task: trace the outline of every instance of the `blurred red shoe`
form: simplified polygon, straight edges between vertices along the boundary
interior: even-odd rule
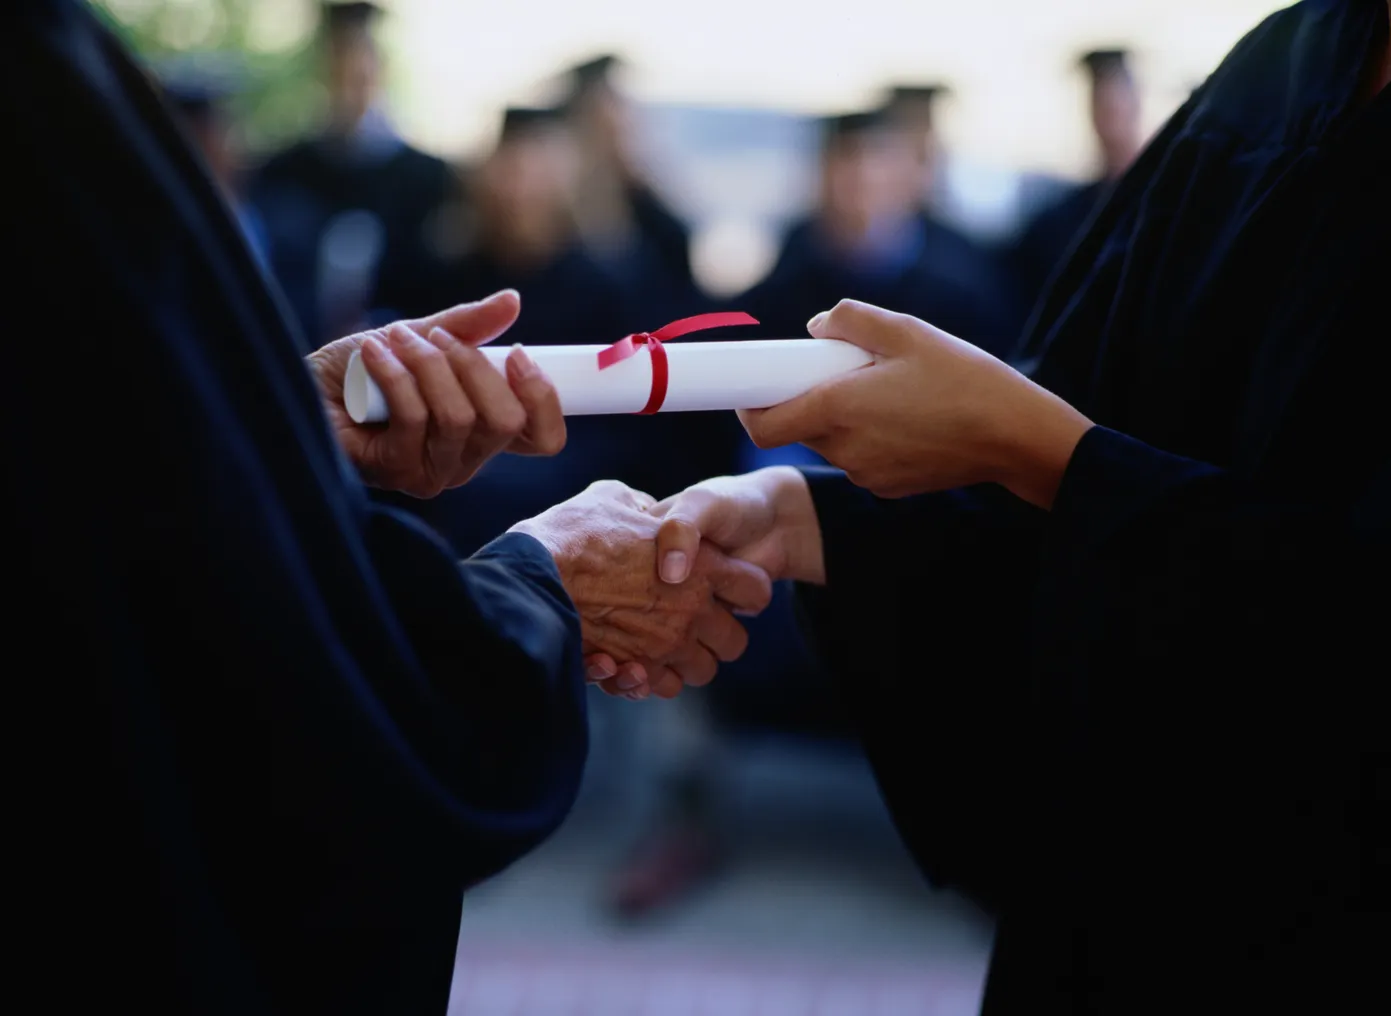
[[[649,916],[655,911],[681,902],[712,879],[723,865],[724,853],[711,829],[703,823],[684,822],[661,829],[635,852],[613,878],[608,893],[607,907],[621,920],[637,920]]]

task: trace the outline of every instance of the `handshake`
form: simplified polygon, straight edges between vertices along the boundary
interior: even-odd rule
[[[747,635],[737,617],[757,614],[770,602],[772,582],[783,578],[824,583],[820,529],[806,480],[796,469],[777,467],[741,476],[709,479],[661,503],[614,480],[596,483],[581,494],[513,527],[537,540],[550,552],[581,619],[588,677],[610,694],[636,699],[675,696],[685,686],[707,684],[721,663],[737,659],[747,646]],[[505,332],[521,310],[517,293],[505,291],[479,303],[461,305],[428,318],[402,322],[338,340],[313,353],[308,361],[337,440],[368,484],[427,498],[466,482],[491,457],[501,452],[553,455],[565,444],[565,424],[554,387],[519,346],[507,357],[505,378],[475,348]],[[391,410],[389,426],[360,426],[350,419],[343,404],[343,380],[351,354],[358,351]]]
[[[784,578],[824,583],[820,531],[806,481],[795,468],[773,467],[742,476],[709,479],[661,503],[616,481],[604,481],[510,530],[536,538],[554,557],[563,583],[580,614],[588,679],[609,694],[640,700],[652,694],[671,699],[687,686],[702,686],[713,678],[720,662],[735,661],[745,650],[749,637],[736,617],[756,615],[770,603],[772,582]]]

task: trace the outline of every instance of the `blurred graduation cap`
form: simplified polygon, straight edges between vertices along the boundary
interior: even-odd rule
[[[1096,49],[1085,52],[1078,58],[1078,63],[1089,75],[1093,82],[1112,76],[1129,76],[1131,72],[1130,64],[1131,54],[1129,49],[1118,47],[1106,49]]]
[[[849,112],[822,117],[819,122],[823,135],[828,141],[865,135],[891,126],[889,114],[883,109]]]
[[[911,120],[924,125],[930,126],[934,110],[939,100],[952,94],[951,88],[944,83],[933,83],[895,85],[888,89],[883,108],[888,115],[900,121]]]
[[[577,103],[594,94],[614,87],[614,75],[624,66],[624,61],[615,54],[609,53],[595,56],[571,67],[562,74],[564,97],[560,105],[564,111],[573,111]]]
[[[841,143],[859,141],[871,141],[894,128],[894,121],[884,108],[849,112],[820,117],[819,122],[823,151]]]
[[[554,107],[523,107],[518,106],[506,108],[503,114],[499,140],[510,140],[531,135],[561,126],[564,121],[564,110]]]
[[[572,67],[569,72],[570,79],[577,88],[588,87],[609,82],[613,74],[622,64],[622,59],[615,54],[602,54]]]
[[[367,0],[351,0],[351,2],[325,2],[321,4],[321,26],[325,34],[332,35],[343,33],[370,30],[385,12],[381,6]]]

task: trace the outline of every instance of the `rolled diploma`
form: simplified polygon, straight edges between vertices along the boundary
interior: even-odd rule
[[[873,355],[852,344],[838,340],[816,339],[673,342],[664,345],[668,360],[668,388],[661,412],[766,408],[790,400],[821,383],[873,362]],[[652,373],[650,352],[646,349],[601,371],[596,358],[605,345],[529,346],[526,351],[553,382],[565,416],[638,413],[647,403],[651,389]],[[357,423],[380,422],[389,418],[385,399],[355,351],[349,362],[344,381],[344,402],[350,417]],[[502,371],[510,349],[486,347],[481,350],[495,369]]]

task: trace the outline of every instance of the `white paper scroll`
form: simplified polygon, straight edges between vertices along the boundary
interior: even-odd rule
[[[669,384],[662,412],[767,408],[793,398],[830,379],[873,362],[873,355],[847,342],[822,339],[671,342],[664,345],[669,365]],[[605,345],[527,346],[527,352],[554,383],[565,415],[631,414],[644,409],[650,394],[652,373],[650,353],[645,349],[601,372],[596,358]],[[389,417],[384,397],[365,369],[358,353],[354,353],[345,372],[344,401],[350,417],[357,423],[382,422]],[[502,371],[509,349],[485,347],[481,350],[497,370]]]

